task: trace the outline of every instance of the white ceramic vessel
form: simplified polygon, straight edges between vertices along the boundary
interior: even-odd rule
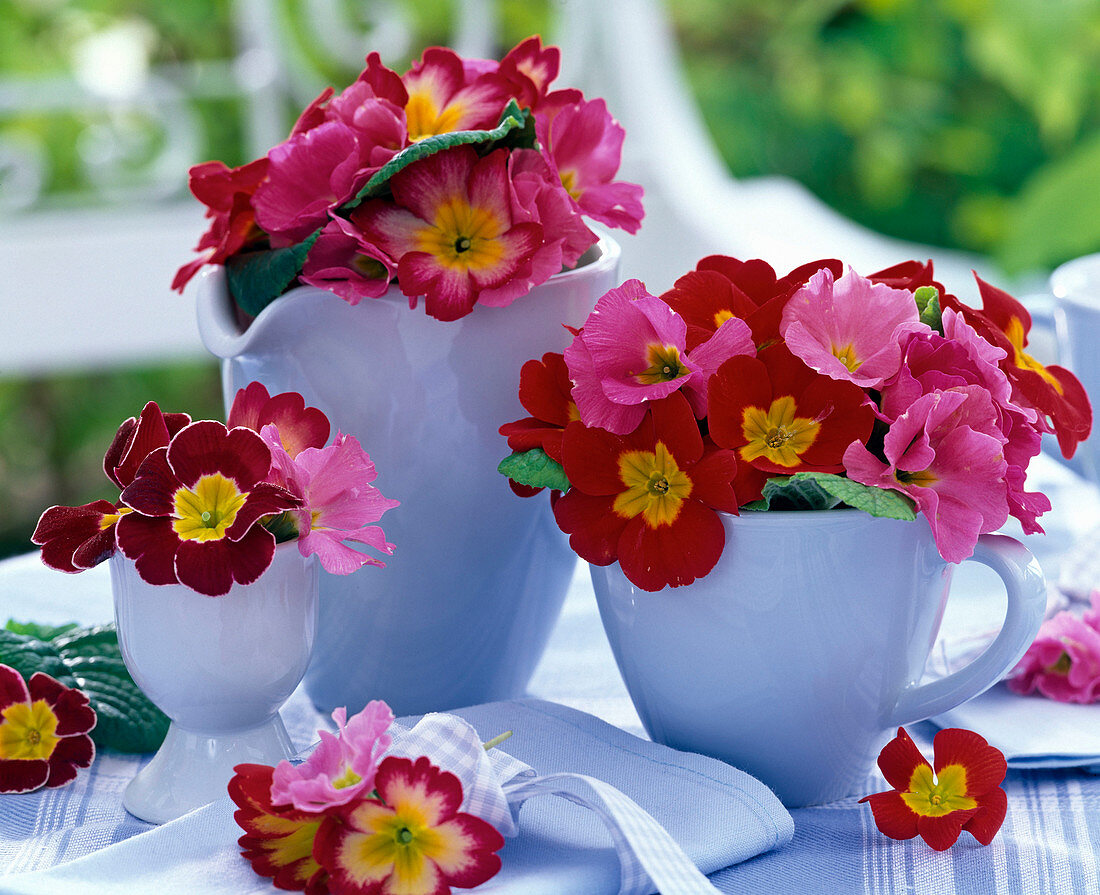
[[[1015,664],[1035,636],[1044,614],[1046,595],[1042,574],[1031,553],[1013,538],[983,535],[972,559],[993,569],[1007,587],[1007,613],[1000,634],[982,655],[965,668],[929,684],[920,682],[945,609],[954,567],[940,558],[923,515],[913,522],[876,518],[855,510],[747,512],[738,517],[722,514],[728,542],[714,571],[690,585],[649,593],[632,586],[616,565],[590,568],[600,613],[622,675],[647,732],[659,743],[720,758],[762,779],[791,807],[831,801],[852,794],[867,778],[879,749],[897,727],[945,712],[987,689]]]
[[[318,567],[314,558],[302,558],[295,541],[278,545],[272,565],[250,586],[235,584],[225,597],[208,597],[180,585],[153,586],[140,579],[132,562],[117,552],[109,560],[118,637],[125,664],[137,684],[172,721],[164,744],[127,787],[122,804],[132,815],[161,824],[224,795],[234,765],[244,762],[274,764],[295,754],[278,711],[304,676],[314,643],[317,617]]]
[[[355,713],[371,699],[385,699],[399,716],[522,696],[546,644],[576,566],[576,558],[555,523],[545,494],[526,500],[515,496],[496,466],[510,452],[498,426],[527,415],[517,397],[522,363],[565,348],[572,337],[562,324],[581,326],[598,297],[617,284],[619,246],[604,236],[576,269],[558,274],[506,308],[478,306],[468,316],[454,322],[435,321],[392,286],[388,295],[352,306],[331,293],[310,287],[296,288],[269,305],[243,331],[232,308],[221,267],[204,276],[198,301],[199,328],[207,348],[222,360],[227,402],[249,381],[262,381],[272,393],[295,390],[328,415],[334,427],[356,436],[378,466],[377,488],[402,503],[380,522],[396,551],[383,570],[368,567],[349,576],[323,576],[319,635],[326,648],[316,654],[305,683],[314,702],[326,712],[340,705]]]
[[[1100,352],[1096,349],[1100,336],[1100,253],[1072,260],[1060,266],[1051,274],[1050,285],[1055,301],[1055,320],[1060,359],[1077,376],[1094,405],[1100,393]],[[1093,434],[1079,446],[1081,459],[1077,470],[1088,476],[1095,483],[1100,484],[1100,437],[1096,436],[1094,424]],[[1051,449],[1051,454],[1060,459],[1060,452]]]

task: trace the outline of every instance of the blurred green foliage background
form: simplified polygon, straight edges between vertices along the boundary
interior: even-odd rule
[[[1008,274],[1047,269],[1071,257],[1100,249],[1100,5],[1098,0],[678,0],[664,5],[677,30],[686,72],[708,126],[735,177],[784,173],[802,182],[833,207],[875,230],[908,239],[991,254]],[[222,415],[216,367],[212,363],[0,381],[0,555],[24,551],[38,513],[50,503],[79,504],[109,494],[98,466],[117,424],[152,398],[166,408],[214,418]],[[202,96],[193,105],[204,130],[201,156],[238,164],[249,160],[240,98],[201,90],[234,54],[244,4],[221,0],[0,0],[0,84],[14,96],[19,84],[69,77],[80,66],[82,46],[109,32],[139,44],[139,59]],[[45,146],[42,204],[99,202],[78,157],[90,117],[110,112],[22,108],[0,102],[0,141]],[[501,52],[530,33],[546,32],[552,16],[548,1],[500,0]],[[456,12],[450,0],[405,0],[417,47],[450,41]],[[345,85],[359,69],[336,63],[311,42],[301,40],[292,50],[319,81]],[[289,38],[308,32],[306,0],[272,0],[282,34]],[[133,122],[127,150],[134,170],[159,153],[161,137]],[[364,15],[371,3],[336,0],[352,17]],[[185,191],[185,166],[168,192]],[[287,126],[301,106],[286,102]],[[0,163],[0,199],[6,169]]]

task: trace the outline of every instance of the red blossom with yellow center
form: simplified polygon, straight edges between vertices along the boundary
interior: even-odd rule
[[[930,765],[904,730],[899,728],[897,736],[884,747],[878,759],[879,768],[893,789],[865,797],[860,802],[869,802],[878,828],[888,837],[900,840],[921,836],[931,848],[941,852],[954,844],[963,830],[970,832],[982,845],[988,845],[1002,825],[1007,811],[1007,796],[1000,786],[1008,770],[1003,754],[975,732],[957,728],[941,729],[933,740],[934,763]]]
[[[139,575],[150,584],[182,584],[209,596],[225,595],[234,583],[247,584],[256,580],[271,563],[275,546],[275,537],[258,523],[263,517],[299,507],[302,501],[282,488],[264,481],[271,468],[271,451],[257,433],[243,427],[230,430],[216,421],[200,421],[183,428],[166,448],[158,448],[145,458],[133,482],[122,492],[122,502],[135,511],[125,515],[117,522],[117,540],[122,553],[134,561]]]
[[[452,886],[472,889],[494,876],[502,866],[498,854],[505,840],[494,827],[479,817],[459,811],[464,793],[458,777],[433,765],[426,756],[413,760],[389,756],[381,762],[374,782],[379,799],[360,799],[326,816],[317,834],[313,855],[331,874],[333,891],[368,895],[449,895]]]
[[[850,382],[832,379],[809,368],[780,343],[760,352],[757,357],[739,356],[727,360],[709,383],[709,433],[717,445],[737,451],[739,462],[738,493],[743,502],[757,498],[769,474],[789,475],[800,471],[843,472],[843,451],[853,442],[864,443],[871,434],[875,415],[861,388]]]
[[[572,486],[554,505],[555,518],[562,530],[570,534],[570,545],[582,558],[596,565],[607,565],[618,560],[624,574],[636,585],[648,591],[688,584],[712,570],[725,544],[724,528],[716,510],[737,513],[738,502],[731,484],[738,468],[735,453],[706,446],[687,400],[680,392],[651,404],[640,426],[628,435],[619,435],[575,421],[567,425],[563,442],[563,466]]]
[[[434,154],[396,173],[389,183],[394,199],[367,200],[350,215],[353,223],[397,265],[399,286],[408,297],[425,296],[427,313],[441,320],[455,320],[471,312],[476,302],[503,307],[532,288],[532,257],[543,241],[543,226],[533,222],[513,223],[506,150],[496,150],[481,158],[471,146],[459,146]]]
[[[321,895],[328,892],[328,873],[313,856],[314,839],[323,819],[323,814],[301,811],[290,805],[273,805],[271,795],[274,769],[270,766],[244,764],[234,767],[235,774],[228,784],[229,796],[238,807],[233,819],[246,833],[237,840],[244,855],[257,874],[272,879],[275,887],[284,890],[304,891],[309,895]]]
[[[37,671],[27,682],[13,667],[0,664],[0,793],[27,793],[43,786],[50,788],[62,786],[75,779],[78,769],[90,766],[96,753],[89,734],[96,724],[96,715],[84,693],[67,687],[49,675]]]
[[[42,560],[48,567],[69,573],[76,573],[95,566],[112,555],[116,548],[115,522],[132,510],[120,503],[114,505],[104,499],[77,507],[55,506],[44,511],[31,538],[32,542],[42,547]],[[156,402],[148,402],[138,418],[131,417],[121,424],[104,457],[103,468],[109,479],[121,489],[131,483],[141,463],[151,451],[167,445],[173,436],[192,420],[184,413],[162,413]]]

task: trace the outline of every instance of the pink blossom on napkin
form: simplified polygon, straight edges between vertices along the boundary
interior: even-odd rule
[[[1048,698],[1063,702],[1089,704],[1100,699],[1100,592],[1093,592],[1092,607],[1081,619],[1069,611],[1063,611],[1043,623],[1036,638],[1007,680],[1009,689],[1020,694],[1027,694],[1037,691]]]
[[[373,788],[378,765],[393,740],[387,731],[393,721],[393,713],[385,702],[374,700],[348,721],[345,707],[338,708],[331,714],[339,729],[336,735],[326,731],[319,731],[320,743],[305,762],[296,766],[284,760],[275,767],[271,787],[271,800],[274,805],[292,805],[300,811],[318,811],[333,806],[347,804],[360,795],[367,795]]]

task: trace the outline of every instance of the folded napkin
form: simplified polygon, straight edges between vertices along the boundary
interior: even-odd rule
[[[612,838],[624,838],[640,853],[657,838],[640,815],[623,809],[621,794],[636,803],[670,834],[697,867],[708,874],[788,842],[794,833],[791,817],[764,784],[724,763],[641,740],[582,712],[536,699],[481,705],[458,711],[486,740],[508,729],[515,732],[501,749],[522,764],[511,764],[509,801],[521,802],[517,835],[502,849],[503,870],[478,891],[530,895],[612,895],[624,891],[651,892],[657,887],[624,879]],[[84,895],[125,892],[190,893],[246,893],[271,891],[271,882],[254,874],[235,844],[241,832],[232,819],[235,806],[226,798],[179,819],[79,859],[46,870],[3,877],[0,889],[13,895],[77,891]],[[610,834],[603,813],[626,819]],[[661,863],[663,854],[642,855],[647,870]],[[536,796],[551,790],[565,792],[566,798]],[[665,882],[666,892],[678,891]]]
[[[1030,768],[1090,767],[1094,772],[1100,773],[1100,704],[1086,705],[1067,704],[1036,695],[1023,696],[1012,693],[1003,682],[976,699],[931,720],[938,727],[963,727],[977,732],[1005,754],[1011,768]]]

